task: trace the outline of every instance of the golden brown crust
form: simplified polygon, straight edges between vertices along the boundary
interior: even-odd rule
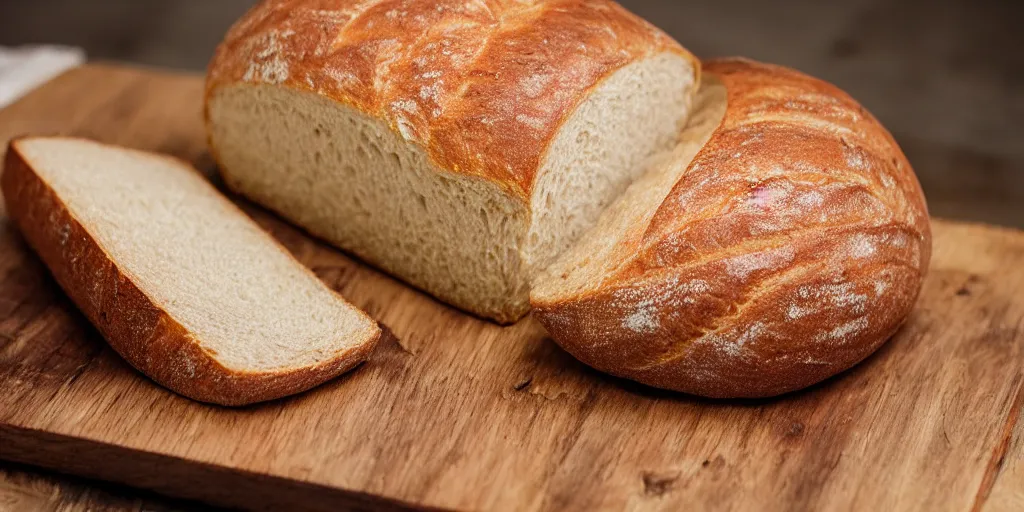
[[[659,30],[610,0],[421,0],[263,0],[232,27],[210,63],[206,90],[207,104],[218,89],[240,83],[273,84],[316,93],[387,121],[395,132],[424,147],[440,168],[492,180],[517,197],[528,202],[538,167],[560,125],[597,84],[623,66],[663,52],[675,52],[699,66],[694,57]]]
[[[728,103],[724,120],[662,203],[638,244],[619,247],[614,257],[623,263],[585,295],[546,303],[534,302],[535,314],[564,348],[586,363],[604,371],[658,387],[713,397],[758,397],[775,395],[802,388],[849,368],[876,350],[899,326],[912,310],[930,259],[931,236],[925,199],[909,163],[889,133],[860,105],[834,86],[788,69],[736,59],[707,62],[703,70],[720,78],[727,89]]]
[[[6,155],[4,171],[0,181],[8,214],[69,296],[118,353],[134,367],[165,387],[195,400],[223,405],[236,406],[279,398],[312,388],[352,368],[367,358],[380,334],[379,329],[372,341],[337,354],[335,358],[313,367],[296,368],[280,372],[244,372],[226,368],[196,342],[188,331],[146,296],[102,249],[91,234],[76,220],[54,191],[35,173],[18,151],[16,139],[11,142]]]

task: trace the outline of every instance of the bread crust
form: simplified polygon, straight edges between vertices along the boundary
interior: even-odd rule
[[[443,0],[404,2],[399,0],[263,0],[232,27],[210,63],[206,88],[206,110],[219,89],[238,84],[270,84],[318,94],[383,120],[408,141],[422,146],[440,169],[490,180],[528,205],[538,169],[563,122],[601,81],[623,66],[668,51],[689,60],[699,75],[698,60],[658,29],[610,0],[540,0],[527,3],[509,0]]]
[[[317,365],[272,372],[250,372],[227,368],[216,359],[216,354],[202,347],[186,329],[146,296],[104,251],[89,232],[71,213],[55,192],[33,169],[18,151],[16,138],[9,145],[0,182],[8,214],[66,293],[109,343],[111,347],[135,368],[161,385],[194,400],[229,406],[239,406],[279,398],[310,389],[351,369],[368,357],[380,335],[379,327],[366,342],[336,354],[333,358]]]
[[[727,89],[727,108],[722,122],[663,201],[637,241],[621,244],[612,257],[621,264],[577,295],[532,300],[536,316],[561,346],[585,363],[606,372],[657,387],[711,397],[766,397],[806,387],[847,369],[867,357],[892,336],[913,308],[930,260],[931,235],[924,195],[909,163],[890,134],[857,102],[834,86],[789,69],[738,59],[705,62],[704,71],[719,78]]]

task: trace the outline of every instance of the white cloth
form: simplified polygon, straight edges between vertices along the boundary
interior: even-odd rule
[[[70,68],[76,67],[85,61],[85,52],[78,48],[54,46],[34,46],[30,47],[9,48],[0,47],[0,108],[13,102],[29,91]]]

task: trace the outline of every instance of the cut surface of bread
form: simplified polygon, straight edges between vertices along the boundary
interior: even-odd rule
[[[685,128],[678,133],[674,150],[652,161],[647,171],[628,188],[615,202],[602,212],[595,227],[545,269],[535,281],[532,294],[535,301],[546,302],[556,298],[576,296],[598,288],[625,262],[647,230],[651,220],[673,187],[708,140],[721,123],[726,110],[726,88],[715,76],[705,74],[693,104],[692,113]]]
[[[453,305],[502,322],[515,321],[529,310],[529,287],[534,276],[597,221],[598,214],[642,172],[651,157],[671,149],[688,113],[695,71],[687,60],[674,53],[665,53],[624,67],[599,84],[568,118],[548,147],[528,203],[496,182],[441,168],[419,144],[411,143],[383,121],[319,95],[278,86],[239,84],[217,90],[209,104],[211,139],[227,185],[278,212],[315,235],[345,249]],[[509,126],[509,130],[524,130],[529,126]]]
[[[143,372],[173,390],[199,400],[234,405],[275,398],[317,385],[363,361],[379,336],[379,329],[369,317],[339,297],[187,164],[168,157],[71,138],[43,137],[14,140],[8,154],[2,185],[11,215],[60,283],[120,354]]]
[[[647,170],[652,160],[662,157],[676,146],[676,140],[690,115],[691,103],[697,87],[694,79],[696,71],[687,60],[675,53],[665,53],[625,67],[600,84],[565,123],[549,147],[535,182],[530,203],[531,216],[528,236],[522,255],[530,281],[579,238],[581,234],[595,225],[602,212],[635,180]]]
[[[212,136],[224,181],[230,188],[262,204],[312,233],[451,303],[473,308],[481,314],[511,319],[504,315],[509,297],[520,299],[513,309],[526,308],[518,246],[528,214],[524,205],[503,193],[499,187],[482,179],[446,173],[437,169],[423,150],[407,143],[385,124],[353,109],[315,95],[279,87],[242,85],[225,89],[213,98],[210,109]]]

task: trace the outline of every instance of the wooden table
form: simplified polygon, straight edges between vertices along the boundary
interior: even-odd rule
[[[0,457],[215,503],[269,509],[401,506],[408,505],[480,509],[679,509],[683,507],[776,510],[823,509],[1024,510],[1024,331],[1024,232],[936,220],[934,261],[918,307],[898,336],[862,365],[821,385],[771,401],[708,401],[650,389],[596,374],[557,348],[530,319],[506,329],[463,315],[311,239],[256,207],[242,206],[328,283],[391,329],[386,340],[367,365],[350,375],[298,397],[242,410],[215,409],[176,396],[143,379],[112,353],[62,295],[14,231],[5,226],[0,237]],[[0,114],[0,141],[21,133],[70,133],[175,154],[211,171],[199,119],[201,78],[107,66],[90,66],[70,72]],[[94,487],[5,465],[0,473],[0,507],[130,510],[152,507],[193,507],[110,486]]]
[[[123,486],[54,474],[35,468],[0,461],[0,510],[7,512],[33,511],[88,512],[185,512],[215,509],[214,507],[193,502],[186,502]]]

